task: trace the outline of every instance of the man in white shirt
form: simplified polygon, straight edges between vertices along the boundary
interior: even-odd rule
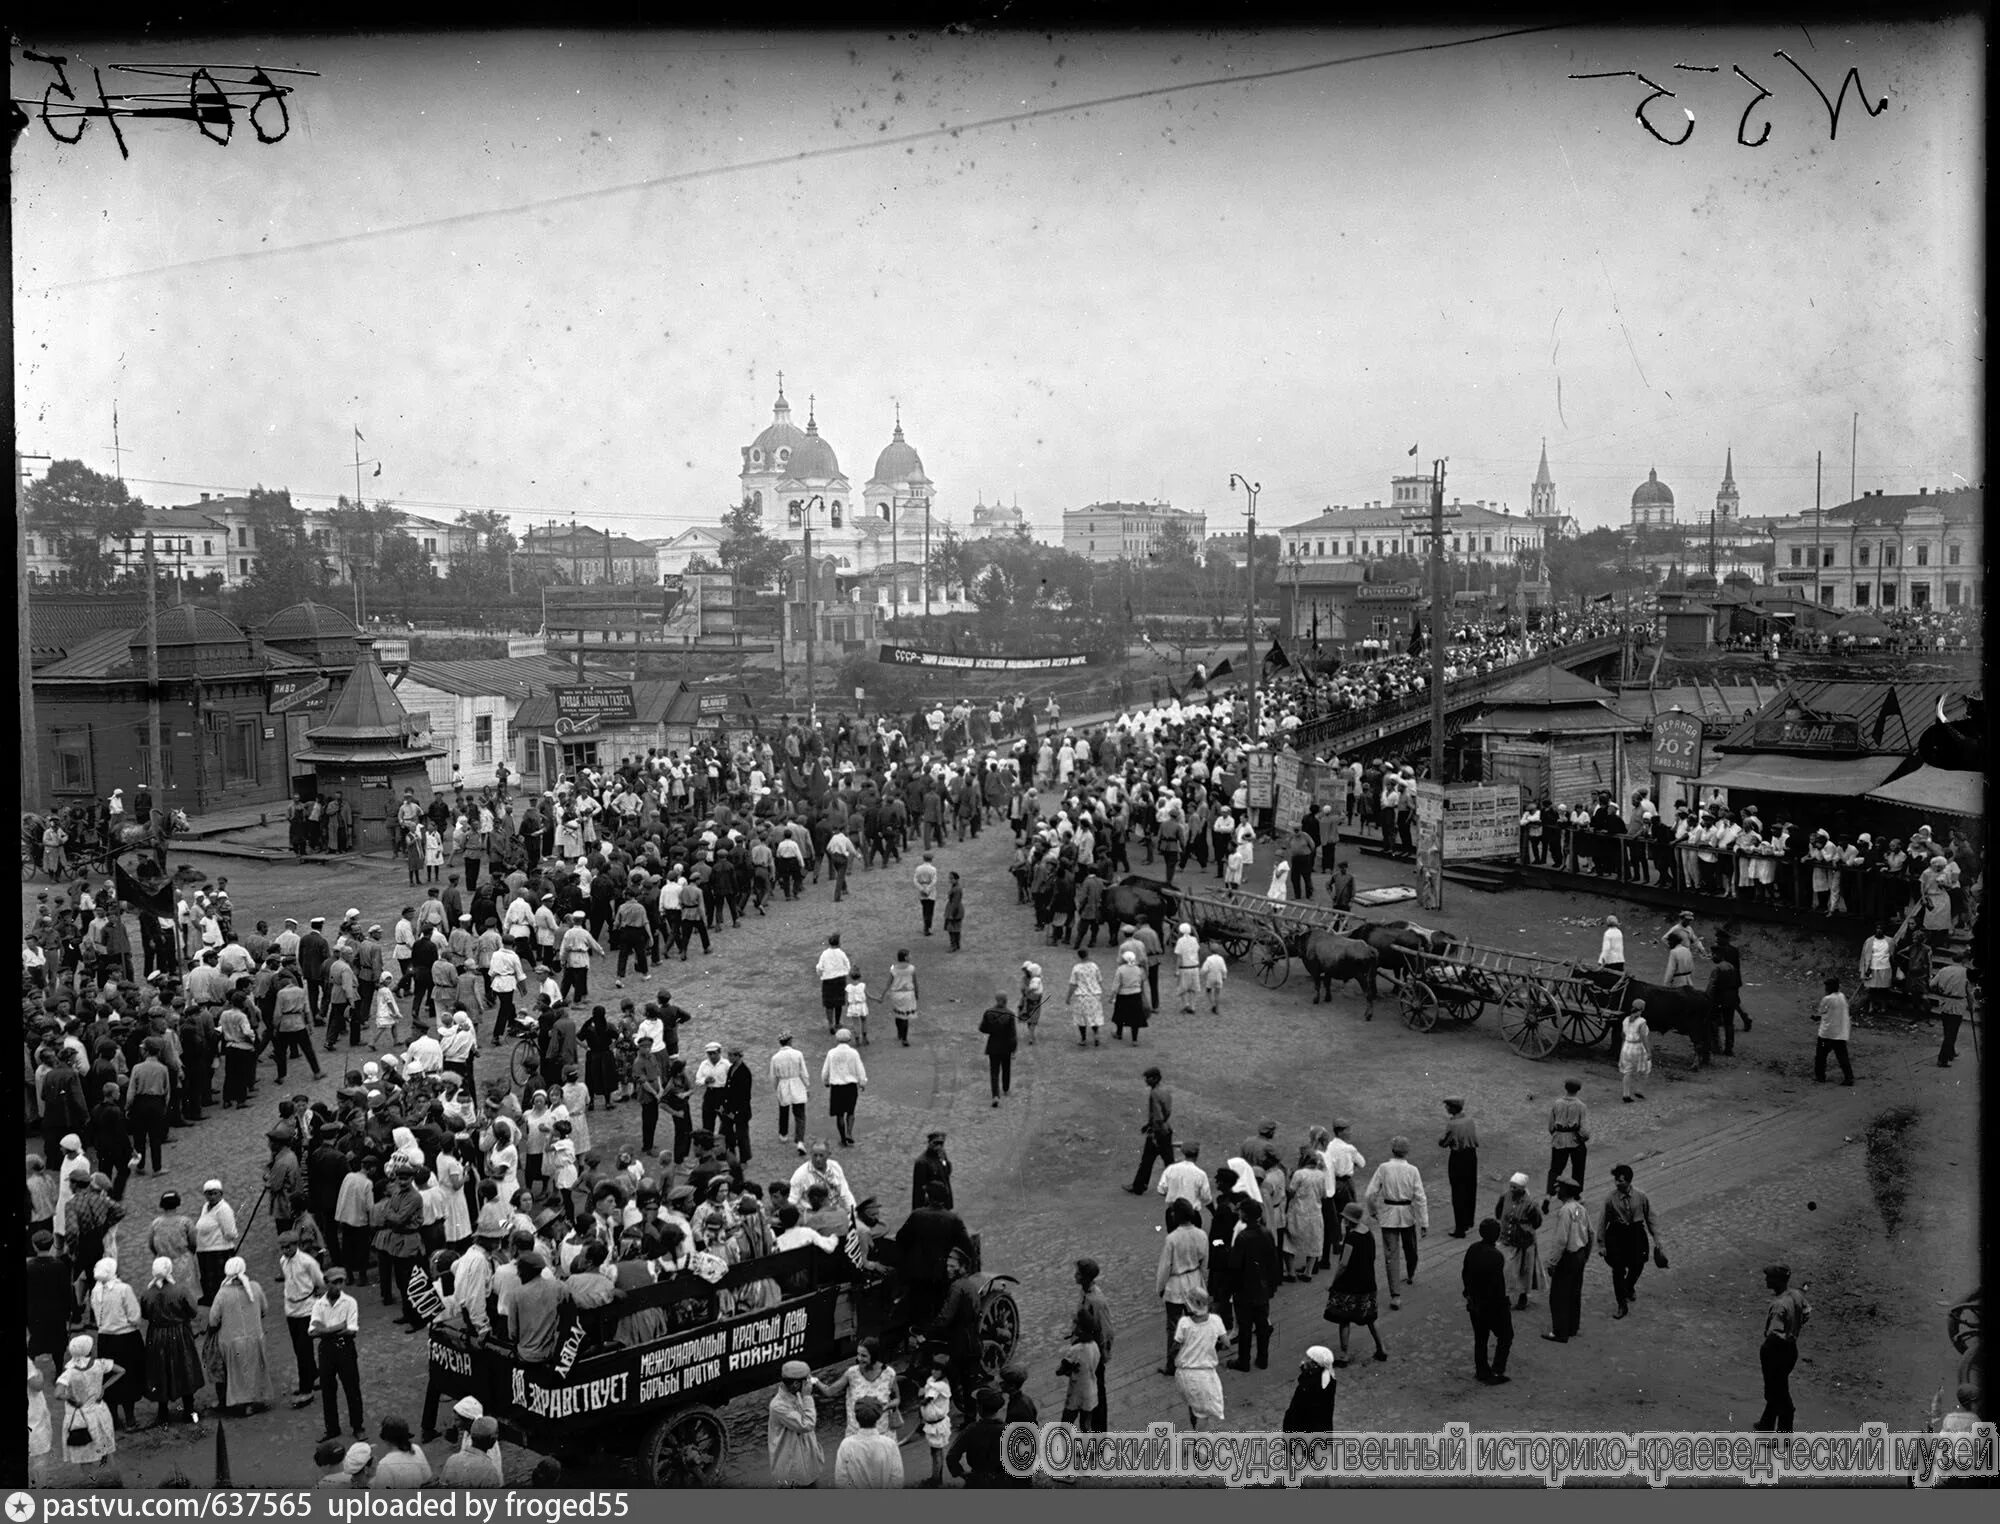
[[[405,1076],[413,1078],[421,1075],[434,1074],[442,1071],[445,1056],[443,1046],[439,1039],[431,1035],[428,1028],[419,1023],[416,1035],[408,1046],[404,1059]],[[461,1010],[457,1015],[465,1015]]]
[[[1381,1230],[1381,1254],[1393,1309],[1401,1307],[1397,1272],[1399,1257],[1410,1281],[1414,1282],[1418,1261],[1417,1237],[1428,1234],[1428,1207],[1421,1171],[1407,1160],[1408,1139],[1400,1136],[1391,1140],[1392,1158],[1378,1167],[1365,1192],[1371,1213]]]
[[[926,852],[913,874],[913,881],[918,893],[925,937],[932,935],[933,920],[935,915],[937,886],[939,874],[931,854]]]
[[[588,978],[591,956],[605,956],[605,950],[586,928],[584,911],[572,911],[571,924],[563,933],[560,941],[561,973],[561,987],[566,997],[576,1003],[588,1003]]]
[[[278,1235],[284,1315],[291,1341],[298,1373],[298,1384],[293,1396],[292,1407],[299,1408],[312,1403],[318,1387],[318,1369],[309,1328],[314,1299],[324,1289],[324,1281],[318,1261],[299,1247],[299,1234],[294,1230],[288,1229]]]
[[[503,945],[493,951],[488,968],[491,991],[498,1006],[494,1036],[496,1045],[508,1035],[516,1020],[515,996],[525,973],[521,958],[510,945]]]
[[[851,1212],[857,1204],[840,1164],[831,1158],[828,1146],[824,1141],[814,1141],[808,1159],[798,1167],[790,1181],[790,1201],[803,1204],[810,1186],[817,1184],[826,1188],[829,1200],[838,1200]]]
[[[1200,986],[1201,947],[1190,923],[1182,922],[1179,926],[1179,935],[1173,946],[1182,1013],[1194,1013]]]
[[[843,830],[836,829],[829,838],[825,850],[826,859],[832,873],[835,903],[844,898],[847,892],[847,870],[855,849],[852,841]]]
[[[1205,1210],[1213,1204],[1213,1190],[1207,1174],[1198,1164],[1199,1144],[1194,1142],[1174,1144],[1177,1158],[1162,1171],[1156,1190],[1163,1198],[1168,1210],[1176,1200],[1186,1200],[1199,1210]]]
[[[1624,936],[1617,917],[1613,915],[1605,917],[1598,961],[1601,967],[1621,972],[1625,970],[1625,957]]]
[[[725,1104],[727,1076],[729,1069],[721,1043],[712,1041],[705,1045],[704,1060],[697,1066],[693,1079],[701,1094],[701,1129],[714,1133],[717,1120]]]
[[[1331,1125],[1331,1137],[1324,1145],[1322,1151],[1328,1176],[1333,1221],[1342,1225],[1332,1236],[1331,1246],[1323,1255],[1321,1268],[1325,1268],[1338,1253],[1345,1228],[1339,1210],[1356,1198],[1355,1176],[1359,1170],[1366,1168],[1365,1156],[1345,1136],[1350,1125],[1346,1120],[1337,1118]]]
[[[363,1411],[357,1347],[359,1320],[357,1301],[346,1292],[347,1272],[336,1265],[325,1272],[323,1293],[312,1304],[308,1318],[308,1335],[315,1343],[325,1423],[324,1441],[337,1439],[340,1432],[338,1400],[341,1390],[345,1392],[350,1431],[356,1440],[363,1440]]]
[[[835,1252],[839,1247],[838,1241],[832,1237],[804,1225],[800,1220],[800,1209],[788,1201],[777,1213],[779,1229],[774,1241],[776,1249],[781,1252],[811,1244],[826,1252]]]
[[[820,986],[822,1006],[829,1032],[834,1034],[839,1028],[846,1001],[846,989],[852,965],[841,945],[840,932],[829,934],[826,947],[818,957],[816,971]]]
[[[804,1136],[806,1104],[808,1093],[808,1072],[805,1058],[792,1044],[792,1034],[787,1031],[780,1035],[778,1047],[769,1060],[768,1073],[777,1093],[779,1136],[784,1140],[788,1135],[788,1124],[795,1123],[795,1147],[801,1156],[807,1151]]]

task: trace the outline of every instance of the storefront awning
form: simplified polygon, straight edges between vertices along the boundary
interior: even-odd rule
[[[1955,772],[1924,766],[1908,775],[1869,791],[1867,798],[1974,819],[1983,818],[1984,775],[1979,773]]]
[[[1859,797],[1881,786],[1906,760],[1897,756],[1830,759],[1765,753],[1761,754],[1716,757],[1713,769],[1698,780],[1701,787],[1846,798]]]

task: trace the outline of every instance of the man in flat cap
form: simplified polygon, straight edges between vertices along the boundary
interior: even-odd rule
[[[781,1385],[770,1401],[768,1411],[768,1445],[772,1484],[783,1488],[816,1486],[825,1460],[818,1436],[816,1404],[809,1388],[811,1369],[804,1360],[788,1360],[781,1368]]]
[[[1458,1096],[1448,1096],[1443,1102],[1448,1114],[1446,1129],[1438,1144],[1447,1151],[1448,1178],[1452,1195],[1454,1226],[1450,1237],[1465,1238],[1475,1222],[1478,1166],[1478,1141],[1475,1123],[1465,1113],[1465,1100]]]
[[[954,1204],[951,1181],[952,1164],[945,1151],[946,1132],[932,1129],[927,1135],[927,1147],[914,1163],[912,1183],[912,1210],[929,1205],[929,1185],[937,1184],[943,1187],[943,1206],[949,1210]]]

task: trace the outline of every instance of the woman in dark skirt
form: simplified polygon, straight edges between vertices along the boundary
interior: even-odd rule
[[[147,1391],[159,1407],[155,1427],[168,1423],[170,1407],[179,1402],[186,1422],[198,1422],[194,1399],[207,1382],[192,1330],[197,1311],[192,1291],[176,1281],[174,1261],[163,1255],[153,1261],[151,1281],[139,1300],[148,1325],[144,1366]]]
[[[1120,953],[1120,962],[1113,975],[1114,1001],[1113,1014],[1114,1036],[1122,1040],[1125,1029],[1131,1028],[1133,1042],[1137,1044],[1139,1032],[1148,1022],[1147,989],[1144,969],[1132,951]]]
[[[602,1006],[596,1006],[577,1034],[586,1049],[584,1081],[592,1103],[601,1098],[607,1110],[612,1109],[619,1086],[616,1057],[614,1051],[617,1035]]]
[[[1325,1320],[1337,1324],[1340,1354],[1333,1364],[1346,1366],[1350,1324],[1367,1327],[1375,1346],[1373,1359],[1385,1362],[1388,1357],[1377,1327],[1376,1238],[1366,1223],[1366,1208],[1359,1202],[1349,1202],[1343,1209],[1345,1237],[1323,1316]]]

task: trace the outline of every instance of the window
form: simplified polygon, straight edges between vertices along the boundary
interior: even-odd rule
[[[246,577],[250,575],[250,570],[251,564],[249,558],[239,558],[238,564],[239,570],[239,574]]]
[[[213,541],[205,538],[202,542],[202,556],[211,558],[214,554]]]
[[[1946,607],[1958,607],[1961,602],[1961,583],[1956,580],[1946,580],[1944,584],[1944,602]]]
[[[1347,555],[1352,556],[1356,554],[1356,541],[1350,538],[1347,543]]]
[[[1484,538],[1484,551],[1488,553],[1492,552],[1493,548],[1493,539],[1490,535]]]
[[[437,550],[437,542],[435,537],[427,537],[422,541],[423,549],[428,553],[435,554]]]
[[[1790,565],[1794,567],[1801,567],[1803,558],[1802,547],[1794,545],[1790,549]]]
[[[239,548],[247,548],[249,544],[249,529],[240,526],[236,532],[237,537],[236,543]]]
[[[892,517],[891,508],[888,503],[880,503],[878,507],[880,519],[884,522],[890,522]]]
[[[1833,586],[1829,584],[1820,584],[1820,604],[1830,607],[1834,605],[1835,597],[1835,591]]]
[[[1861,567],[1870,565],[1871,547],[1864,545],[1857,547],[1856,558],[1856,564]]]
[[[258,779],[259,741],[259,721],[233,722],[224,734],[223,761],[224,783],[255,785]]]
[[[58,792],[94,792],[90,730],[88,726],[71,728],[58,728],[51,731],[54,771],[52,786]]]
[[[1910,603],[1913,608],[1924,608],[1930,605],[1929,584],[1920,582],[1910,585]]]
[[[1884,546],[1882,553],[1882,566],[1891,567],[1896,564],[1896,549],[1892,546]]]
[[[1929,562],[1929,547],[1927,543],[1919,543],[1915,548],[1915,564],[1919,566],[1927,566]]]
[[[479,715],[475,717],[474,733],[475,763],[490,763],[493,759],[493,721],[491,715]]]
[[[1870,601],[1871,584],[1863,583],[1856,583],[1854,589],[1854,607],[1867,607]]]
[[[597,768],[598,763],[598,741],[578,743],[562,743],[559,748],[561,769],[572,773],[581,767]]]
[[[1885,582],[1881,587],[1878,601],[1881,606],[1886,608],[1895,606],[1897,599],[1897,590],[1895,584]]]
[[[150,787],[160,787],[151,776],[148,723],[142,722],[133,727],[135,749],[138,759],[137,777],[139,784]],[[164,788],[174,787],[173,754],[168,726],[163,719],[161,741],[162,769],[165,775]]]
[[[1326,542],[1322,541],[1317,541],[1315,552],[1316,557],[1324,557],[1326,554]]]
[[[750,460],[753,465],[761,465],[763,461],[763,453],[761,449],[753,448],[750,452]]]
[[[843,524],[842,507],[840,503],[836,502],[831,505],[830,518],[831,527],[835,529],[841,528]]]
[[[37,554],[34,538],[30,537],[25,540],[25,546],[26,554],[31,557]]]
[[[1960,565],[1961,547],[1956,543],[1952,543],[1946,546],[1947,556],[1947,564],[1954,566]]]
[[[521,770],[524,777],[539,777],[541,745],[534,737],[523,737],[521,751],[522,757]]]
[[[1821,567],[1830,567],[1834,566],[1834,549],[1826,546],[1822,551]]]

